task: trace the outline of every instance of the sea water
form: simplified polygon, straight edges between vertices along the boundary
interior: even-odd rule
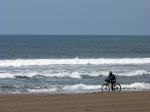
[[[89,35],[50,35],[52,36],[44,35],[1,35],[0,38],[0,93],[28,93],[32,92],[57,93],[75,93],[86,92],[101,91],[101,86],[108,75],[109,71],[111,71],[115,74],[117,78],[117,82],[121,84],[123,91],[133,91],[150,90],[150,36],[101,36],[97,35],[93,36]]]

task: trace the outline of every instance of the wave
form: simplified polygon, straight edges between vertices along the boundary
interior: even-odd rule
[[[145,70],[135,70],[131,71],[127,70],[128,71],[117,71],[115,72],[114,70],[114,74],[117,76],[139,76],[146,75],[150,74],[150,72]],[[92,76],[90,77],[99,76],[106,76],[107,78],[108,74],[108,71],[96,71],[98,72],[94,72],[86,73],[87,76]]]
[[[131,84],[121,85],[122,89],[126,89],[129,90],[127,89],[136,90],[149,90],[150,88],[150,84],[148,83],[143,83],[138,82]]]
[[[150,58],[126,58],[112,59],[114,58],[110,59],[105,58],[91,59],[80,59],[76,58],[74,59],[24,59],[8,60],[0,60],[0,67],[12,67],[29,66],[35,66],[52,65],[77,65],[75,64],[85,65],[89,64],[100,65],[106,64],[107,65],[111,64],[112,65],[116,65],[116,64],[120,65],[137,64],[150,64]]]
[[[84,84],[80,83],[82,84],[66,85],[43,85],[43,87],[40,85],[36,86],[32,85],[17,85],[19,84],[12,85],[14,84],[6,85],[2,85],[0,86],[0,90],[2,90],[10,92],[22,92],[20,93],[24,92],[39,93],[44,93],[42,92],[49,93],[47,92],[52,93],[52,92],[56,93],[54,92],[61,93],[73,93],[88,92],[92,92],[101,91],[101,89],[102,85],[90,85]],[[121,83],[122,91],[137,91],[150,90],[150,85],[149,83],[137,82],[136,83],[128,84],[122,84]]]
[[[40,92],[44,93],[55,92],[59,90],[56,88],[52,88],[50,89],[29,89],[26,91],[33,93],[42,93]]]
[[[139,76],[146,75],[150,74],[150,72],[145,70],[134,70],[136,71],[131,71],[127,72],[115,73],[119,76]]]
[[[80,84],[77,84],[73,85],[66,85],[60,88],[59,86],[59,88],[55,87],[43,89],[28,89],[29,92],[73,92],[71,93],[86,91],[84,92],[97,91],[101,91],[101,85],[92,85]],[[138,83],[126,84],[121,85],[122,89],[122,91],[135,91],[146,90],[150,90],[150,85],[149,83],[145,83],[137,82]]]
[[[17,74],[13,73],[0,73],[0,78],[4,78],[2,79],[7,78],[21,78],[19,79],[24,78],[26,79],[31,78],[46,78],[50,77],[51,79],[51,77],[62,78],[76,78],[74,79],[82,78],[82,75],[80,73],[76,72],[70,73],[66,72],[62,73],[61,72],[59,73],[45,74],[41,74],[33,72],[34,73],[15,73]]]
[[[71,91],[74,90],[87,90],[96,89],[100,89],[101,87],[101,85],[89,85],[81,84],[77,84],[75,85],[67,85],[63,87],[63,90]]]
[[[61,92],[59,93],[63,92],[66,93],[70,92],[75,93],[79,92],[80,94],[80,92],[90,90],[90,91],[93,90],[100,90],[101,86],[102,85],[92,85],[80,84],[77,84],[73,85],[66,85],[62,86],[64,85],[59,86],[55,85],[57,86],[53,85],[55,86],[50,86],[51,88],[37,89],[27,89],[29,93],[30,92],[33,93],[31,92],[36,93],[40,93],[43,92],[41,93],[45,92],[47,93],[48,92]]]
[[[69,78],[80,79],[86,77],[96,77],[103,76],[107,77],[108,75],[108,71],[95,71],[91,72],[87,71],[76,71],[72,72],[68,71],[61,71],[61,70],[56,72],[52,70],[48,70],[50,71],[38,72],[34,72],[30,71],[25,73],[20,71],[21,72],[13,73],[8,73],[10,72],[6,73],[8,72],[4,73],[0,73],[0,78],[26,78],[24,79],[33,78],[49,78],[47,77],[52,78],[52,77],[59,78]],[[145,70],[134,70],[136,71],[131,71],[119,72],[115,72],[117,73],[113,72],[118,76],[129,76],[127,77],[134,76],[139,76],[146,75],[150,74],[150,72]]]
[[[63,87],[63,90],[70,90],[68,91],[77,90],[101,90],[102,85],[89,85],[81,84],[77,84],[75,85],[67,85]],[[150,88],[150,84],[149,83],[145,83],[137,82],[136,83],[128,84],[122,84],[121,86],[123,91],[124,90],[149,90]]]
[[[29,78],[30,78],[34,76],[36,74],[34,73],[27,74],[19,73],[20,74],[16,73],[0,73],[0,78],[26,78],[24,77]]]

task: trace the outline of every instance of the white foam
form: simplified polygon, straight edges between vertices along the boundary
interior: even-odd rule
[[[89,85],[81,84],[78,84],[74,85],[68,85],[64,86],[63,90],[71,91],[80,90],[101,90],[101,85]],[[137,83],[127,84],[121,84],[122,90],[150,90],[150,84],[149,83],[135,82]]]
[[[51,86],[51,88],[48,88],[44,89],[46,88],[42,89],[26,89],[29,91],[27,92],[36,93],[46,92],[44,93],[48,92],[46,93],[53,92],[59,92],[57,91],[62,92],[80,92],[86,90],[100,90],[101,88],[101,86],[99,85],[92,85],[80,84],[76,84],[74,85],[65,85],[61,87],[63,88],[58,87],[58,89],[54,84],[54,87]]]
[[[0,78],[14,78],[14,75],[10,73],[0,73]]]
[[[17,76],[33,77],[34,76],[36,77],[37,75],[37,78],[42,76],[45,77],[50,77],[65,78],[73,78],[78,79],[83,78],[83,75],[94,77],[99,76],[108,76],[108,71],[95,71],[91,72],[87,71],[75,71],[73,72],[60,70],[59,72],[59,70],[56,72],[52,70],[49,70],[45,71],[38,72],[34,71],[30,71],[26,72],[22,71],[14,73],[7,72],[5,73],[0,73],[0,78],[15,78]],[[129,71],[128,73],[128,69],[127,71],[119,73],[120,72],[116,73],[114,72],[116,75],[121,76],[141,76],[145,74],[150,74],[150,72],[143,70]]]
[[[80,59],[77,58],[73,59],[25,59],[9,60],[0,60],[0,67],[15,67],[26,66],[30,66],[37,65],[35,66],[50,65],[63,65],[61,64],[72,65],[79,64],[83,65],[90,64],[98,65],[109,64],[115,65],[116,64],[122,65],[133,64],[150,64],[150,58],[128,58],[112,59],[103,58],[95,59]]]
[[[87,92],[87,91],[91,92],[89,91],[101,91],[101,85],[92,85],[80,84],[76,84],[74,85],[66,85],[60,89],[60,88],[55,87],[40,89],[28,89],[28,91],[33,93],[36,92],[34,93],[47,92],[45,93],[52,92],[71,92],[73,93],[85,91]],[[125,84],[121,85],[122,89],[122,91],[129,91],[127,90],[132,91],[133,89],[133,91],[137,90],[135,91],[144,90],[150,90],[150,84],[148,83],[144,83],[136,82],[138,83],[129,84]]]
[[[45,76],[52,77],[65,78],[65,77],[72,78],[82,78],[81,73],[77,72],[70,73],[66,72],[61,72],[59,73],[54,73],[43,75]]]
[[[93,91],[101,91],[101,85],[88,85],[84,84],[80,83],[82,84],[68,85],[61,85],[61,89],[60,87],[57,88],[54,84],[54,88],[53,86],[50,86],[50,88],[38,89],[26,89],[30,92],[33,93],[37,93],[46,92],[44,93],[53,92],[61,92],[59,93],[64,92],[73,92],[71,93],[81,92],[86,91],[84,92],[90,91],[88,92]],[[137,82],[138,83],[127,84],[123,84],[121,85],[122,89],[122,91],[129,91],[127,90],[132,91],[133,89],[133,91],[137,90],[135,91],[144,90],[150,90],[150,85],[149,83],[145,83]]]
[[[71,91],[76,90],[87,90],[100,89],[102,87],[99,85],[89,85],[81,84],[78,84],[74,85],[67,85],[63,87],[63,90]]]
[[[64,86],[63,90],[70,91],[74,91],[79,90],[77,91],[82,90],[101,90],[101,85],[92,85],[80,84],[76,84],[74,85],[68,85]],[[127,84],[121,84],[122,90],[150,90],[150,84],[149,83],[135,82],[137,83]]]
[[[52,88],[48,89],[27,89],[28,92],[35,93],[42,93],[55,92],[57,91],[57,88]]]
[[[140,90],[149,90],[150,88],[150,84],[149,83],[145,83],[138,82],[131,84],[122,85],[120,86],[124,89],[128,89],[135,90],[133,89]]]
[[[42,74],[37,72],[33,72],[31,71],[27,73],[19,72],[21,73],[8,73],[10,72],[6,73],[0,73],[0,78],[15,78],[17,76],[25,77],[23,76],[27,77],[31,77],[30,78],[34,76],[35,78],[37,75],[37,79],[39,75],[40,78],[41,76],[46,77],[51,77],[66,78],[82,78],[82,73],[76,72],[71,72],[73,73],[67,72],[61,72],[61,71],[57,73],[46,73]]]
[[[116,74],[119,76],[137,76],[141,75],[150,74],[150,72],[143,70],[135,70],[137,71],[133,71],[121,73]]]
[[[17,76],[23,76],[21,77],[25,76],[28,77],[32,77],[36,74],[38,73],[33,72],[31,73],[0,73],[0,78],[15,78]]]

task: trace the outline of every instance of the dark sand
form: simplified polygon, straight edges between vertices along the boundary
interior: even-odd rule
[[[56,95],[50,94],[1,94],[0,97],[0,112],[150,112],[150,92],[123,92],[121,93],[111,93],[85,94],[54,94]]]

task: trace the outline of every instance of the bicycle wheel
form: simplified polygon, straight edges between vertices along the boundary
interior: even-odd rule
[[[102,87],[102,92],[109,92],[110,90],[110,88],[108,84],[103,84]]]
[[[113,85],[114,91],[119,92],[121,91],[121,85],[118,83],[116,83]]]

